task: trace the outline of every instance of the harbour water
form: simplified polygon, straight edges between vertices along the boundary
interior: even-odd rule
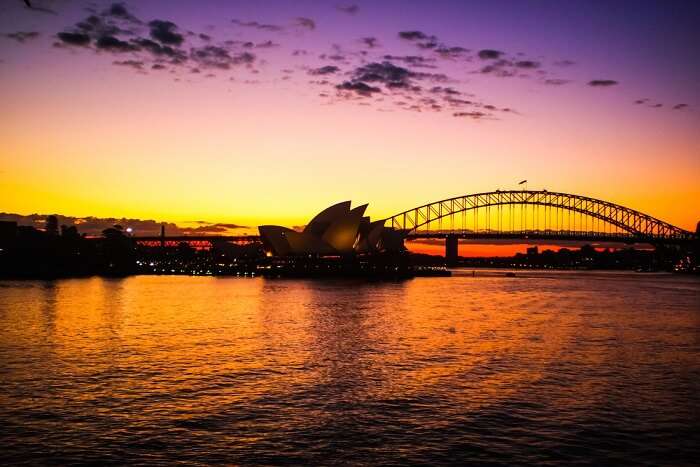
[[[399,282],[162,276],[139,276],[120,279],[95,278],[49,281],[0,281],[0,464],[91,463],[197,463],[329,465],[346,464],[470,463],[484,465],[695,465],[700,455],[700,279],[689,276],[602,272],[517,272],[515,277],[505,277],[504,271],[468,271],[446,278],[420,278]]]

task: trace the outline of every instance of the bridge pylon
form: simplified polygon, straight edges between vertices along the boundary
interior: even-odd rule
[[[458,236],[454,234],[450,234],[446,236],[445,245],[445,254],[446,264],[449,266],[456,266],[458,259]]]

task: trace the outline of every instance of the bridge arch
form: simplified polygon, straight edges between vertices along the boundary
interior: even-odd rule
[[[620,229],[630,238],[649,241],[656,240],[690,240],[696,237],[693,233],[638,211],[606,201],[584,196],[558,192],[527,190],[499,190],[495,191],[464,195],[430,203],[402,212],[385,219],[385,225],[401,231],[406,235],[417,233],[421,228],[430,226],[430,224],[460,213],[497,206],[543,206],[588,216]]]

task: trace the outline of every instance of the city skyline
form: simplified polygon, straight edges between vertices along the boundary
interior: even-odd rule
[[[470,4],[459,2],[316,3],[282,2],[272,5],[220,2],[163,6],[162,2],[34,2],[30,10],[20,0],[2,5],[0,67],[5,98],[0,177],[4,211],[21,214],[56,213],[72,216],[124,217],[181,223],[199,220],[248,226],[272,223],[294,227],[322,207],[345,198],[370,202],[369,214],[376,219],[445,197],[515,187],[526,177],[532,188],[583,194],[628,206],[694,231],[699,214],[687,208],[700,200],[697,127],[699,66],[688,44],[698,41],[691,18],[698,7],[689,3],[664,6],[649,2],[618,2],[613,5],[549,2]]]

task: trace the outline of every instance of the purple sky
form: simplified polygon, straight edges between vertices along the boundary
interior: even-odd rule
[[[686,199],[700,200],[697,126],[700,106],[700,64],[694,44],[700,43],[699,2],[507,1],[258,2],[204,1],[83,2],[75,0],[34,0],[29,10],[21,0],[7,0],[0,5],[0,77],[5,93],[1,152],[4,210],[25,214],[38,211],[80,216],[147,217],[177,221],[199,219],[248,225],[268,221],[298,224],[309,214],[341,198],[369,202],[374,215],[385,215],[447,196],[507,187],[526,177],[541,187],[589,195],[629,205],[689,228],[699,215],[681,207]]]

